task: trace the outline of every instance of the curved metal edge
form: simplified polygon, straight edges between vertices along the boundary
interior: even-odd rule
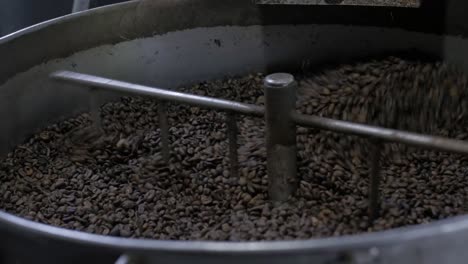
[[[226,0],[222,2],[215,0],[181,0],[139,1],[133,1],[106,6],[86,11],[67,15],[32,26],[0,38],[0,56],[6,61],[15,62],[8,65],[0,65],[0,85],[13,76],[34,66],[54,59],[63,58],[79,51],[106,44],[113,44],[134,39],[164,34],[176,31],[200,27],[207,27],[225,25],[248,25],[261,24],[262,19],[258,7],[247,0]],[[30,43],[36,43],[35,48],[31,49]],[[193,10],[200,10],[194,13]]]
[[[468,24],[462,11],[468,6],[468,2],[460,0],[448,1],[426,0],[420,9],[414,9],[384,7],[377,9],[370,7],[336,6],[287,6],[255,5],[252,0],[179,0],[139,1],[135,0],[130,2],[116,4],[64,16],[29,27],[0,39],[0,57],[11,63],[7,66],[0,65],[0,84],[11,77],[41,63],[66,56],[87,48],[145,37],[164,34],[170,32],[199,27],[265,25],[335,24],[346,25],[375,26],[385,28],[399,28],[411,31],[440,34],[467,35],[466,25]],[[30,43],[36,43],[35,48],[31,49]]]
[[[114,10],[118,10],[124,8],[130,8],[135,6],[140,0],[131,0],[131,1],[114,4],[95,8],[88,10],[80,12],[73,13],[58,17],[30,26],[24,28],[6,35],[0,37],[0,46],[6,43],[43,29],[56,24],[59,22],[65,22],[73,20],[80,17],[94,16],[103,13],[111,12]]]
[[[127,40],[122,31],[126,32],[130,30],[131,26],[127,22],[125,27],[118,24],[119,18],[124,19],[126,14],[133,14],[137,8],[139,0],[131,1],[100,7],[86,11],[74,13],[59,17],[33,25],[7,35],[0,37],[0,57],[5,61],[9,61],[8,65],[6,64],[0,64],[0,85],[7,81],[8,79],[37,65],[45,63],[53,59],[63,58],[82,50],[102,45]],[[99,23],[97,17],[107,17],[110,23],[115,23],[115,28],[108,26],[91,26],[90,23],[95,25]],[[113,32],[101,33],[104,27]],[[35,43],[34,48],[31,48],[31,43]],[[61,36],[58,38],[54,36]],[[88,23],[82,23],[88,21]]]
[[[468,216],[456,217],[423,225],[398,228],[386,231],[357,235],[306,240],[292,241],[257,242],[227,242],[205,241],[169,241],[145,239],[137,239],[113,237],[93,234],[51,226],[22,218],[0,211],[0,224],[12,231],[17,231],[28,236],[36,236],[90,246],[101,247],[115,250],[130,251],[138,253],[162,253],[160,252],[187,254],[193,253],[216,254],[258,255],[265,254],[270,256],[276,254],[293,254],[306,252],[310,254],[322,252],[344,251],[352,249],[367,249],[371,247],[382,247],[401,244],[407,242],[416,242],[435,238],[437,236],[443,236],[468,231]]]

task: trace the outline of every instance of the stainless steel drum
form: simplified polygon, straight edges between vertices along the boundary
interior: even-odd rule
[[[0,131],[0,153],[4,154],[30,134],[49,123],[87,109],[89,94],[82,89],[74,89],[74,85],[55,82],[48,77],[57,70],[67,70],[151,86],[171,87],[224,76],[259,71],[291,70],[300,67],[305,60],[311,65],[349,60],[391,52],[414,50],[434,56],[468,69],[468,20],[464,15],[468,2],[460,0],[447,1],[425,0],[420,8],[321,6],[296,6],[256,5],[250,0],[162,0],[158,1],[133,1],[66,16],[37,25],[0,39],[0,119],[2,123]],[[108,237],[67,230],[33,222],[0,211],[0,229],[1,233],[0,256],[2,263],[280,263],[465,263],[468,256],[468,217],[463,216],[426,225],[361,235],[302,241],[262,242],[198,242],[142,240]],[[116,95],[108,92],[102,100],[110,100]]]

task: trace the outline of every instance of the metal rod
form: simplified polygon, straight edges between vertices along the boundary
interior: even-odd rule
[[[84,74],[66,71],[61,71],[52,73],[51,78],[58,80],[91,86],[113,91],[117,91],[131,94],[151,96],[159,99],[189,104],[204,107],[218,109],[235,112],[241,114],[263,117],[265,112],[265,108],[259,106],[202,96],[193,95],[135,84]],[[305,115],[293,112],[291,117],[298,125],[351,134],[366,137],[370,137],[384,141],[401,143],[419,147],[464,154],[468,154],[468,142],[465,141],[432,136],[378,127],[314,116]]]
[[[90,97],[89,102],[90,114],[91,120],[93,124],[91,125],[99,132],[103,132],[102,119],[100,112],[100,107],[99,92],[96,88],[92,87],[90,90]]]
[[[60,71],[58,72],[52,73],[51,77],[57,80],[61,80],[90,86],[99,87],[106,90],[115,91],[139,95],[151,96],[162,100],[182,103],[204,107],[237,112],[243,114],[263,117],[264,113],[264,108],[259,106],[214,98],[183,93],[146,86],[90,75],[67,71]]]
[[[169,163],[170,157],[170,152],[169,131],[169,126],[168,122],[167,113],[166,103],[162,101],[160,101],[158,105],[158,114],[160,130],[161,141],[162,155],[166,163]]]
[[[232,180],[237,179],[239,175],[238,148],[238,133],[237,118],[235,114],[231,112],[226,112],[226,123],[227,135],[229,142],[229,149],[230,171],[230,176]]]
[[[427,148],[462,154],[468,154],[468,142],[460,140],[451,139],[442,137],[432,136],[379,127],[355,123],[314,116],[293,113],[292,118],[299,126],[310,127],[350,134],[366,137],[371,137],[380,140],[390,142],[396,142],[423,148]]]
[[[88,10],[90,5],[90,0],[74,0],[73,2],[72,13],[74,13],[82,11]]]
[[[372,141],[371,163],[370,167],[369,190],[369,222],[372,223],[379,215],[379,203],[380,197],[379,193],[380,179],[380,172],[381,168],[380,165],[381,151],[382,143],[378,141]]]
[[[270,199],[274,201],[286,201],[289,197],[296,190],[298,182],[296,170],[296,126],[294,122],[291,118],[291,113],[295,108],[295,96],[297,84],[292,75],[283,73],[278,73],[267,76],[264,81],[266,112],[265,118],[266,120],[266,136],[267,158],[268,189]]]

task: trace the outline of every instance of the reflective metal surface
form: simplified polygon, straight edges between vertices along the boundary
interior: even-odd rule
[[[92,75],[66,71],[59,71],[51,74],[51,78],[62,81],[84,85],[84,87],[91,86],[107,90],[130,94],[148,96],[158,99],[210,108],[236,112],[240,114],[263,117],[265,113],[265,108],[260,106],[204,96],[183,93],[131,83]],[[427,148],[444,151],[462,154],[468,154],[468,142],[460,140],[414,133],[362,124],[345,121],[331,119],[317,116],[306,115],[293,112],[291,115],[292,120],[297,124],[302,126],[323,129],[343,133],[378,139],[384,141],[401,143],[423,148]],[[280,85],[272,90],[282,88],[283,87]],[[281,97],[274,99],[278,102]]]
[[[297,174],[297,166],[296,125],[291,117],[291,113],[295,112],[297,83],[292,74],[282,73],[275,73],[265,77],[263,85],[264,86],[266,135],[265,140],[266,144],[267,160],[268,192],[270,199],[276,202],[282,202],[287,201],[290,196],[294,194],[298,186],[299,182]]]
[[[406,144],[417,147],[426,148],[462,154],[468,154],[468,142],[460,140],[451,139],[435,136],[431,136],[391,129],[383,128],[367,125],[337,120],[314,116],[310,116],[299,114],[293,114],[293,118],[297,124],[308,127],[313,127],[349,134],[373,138],[389,142],[396,142]]]
[[[175,102],[228,111],[232,111],[244,114],[258,116],[262,116],[264,111],[262,107],[226,100],[209,97],[205,96],[201,96],[183,93],[135,84],[96,76],[66,71],[52,73],[51,77],[57,80],[73,81],[79,84],[107,89],[107,90],[145,96],[151,96],[161,100],[165,100]]]

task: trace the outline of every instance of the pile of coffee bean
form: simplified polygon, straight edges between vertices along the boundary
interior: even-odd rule
[[[225,113],[177,104],[167,104],[170,127],[171,155],[169,164],[165,162],[161,153],[157,101],[133,97],[126,97],[101,106],[102,130],[96,129],[88,113],[51,125],[18,146],[0,162],[0,209],[35,221],[71,229],[111,236],[179,240],[227,240],[234,241],[303,239],[369,232],[409,225],[420,224],[465,213],[467,209],[468,173],[468,158],[459,155],[397,146],[389,151],[392,155],[382,160],[381,209],[379,218],[371,223],[368,218],[368,192],[369,156],[360,146],[366,141],[353,136],[306,128],[298,128],[298,175],[301,179],[297,193],[284,203],[275,205],[268,200],[264,142],[265,128],[263,119],[238,116],[240,175],[230,175],[225,120]],[[465,83],[464,75],[441,63],[390,58],[332,67],[319,72],[307,73],[300,77],[297,106],[299,112],[358,122],[431,133],[462,139],[467,139]],[[201,83],[180,89],[181,91],[263,105],[262,73]]]

